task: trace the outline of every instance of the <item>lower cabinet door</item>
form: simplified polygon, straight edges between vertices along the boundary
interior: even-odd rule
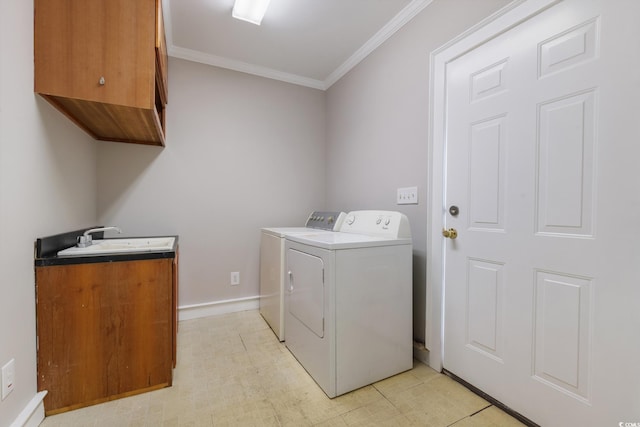
[[[153,260],[113,262],[40,267],[36,268],[38,356],[38,391],[48,390],[44,401],[45,411],[49,415],[141,392],[172,385],[173,336],[173,259],[155,259]]]

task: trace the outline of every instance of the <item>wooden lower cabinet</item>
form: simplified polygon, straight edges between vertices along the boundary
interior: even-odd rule
[[[38,391],[49,391],[44,400],[45,412],[49,415],[171,385],[175,354],[175,313],[176,275],[177,259],[153,259],[147,260],[36,267],[38,358]]]

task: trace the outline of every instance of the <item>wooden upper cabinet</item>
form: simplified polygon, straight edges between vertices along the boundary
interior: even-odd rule
[[[164,108],[167,98],[167,61],[161,5],[161,0],[35,0],[34,54],[35,64],[35,91],[96,139],[158,145],[164,145]]]

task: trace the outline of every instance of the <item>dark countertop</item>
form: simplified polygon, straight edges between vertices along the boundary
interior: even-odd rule
[[[178,243],[179,239],[177,235],[147,236],[137,236],[117,237],[112,239],[150,238],[151,237],[174,237],[175,239],[172,250],[153,252],[137,252],[113,254],[78,256],[58,256],[56,252],[76,245],[77,236],[82,235],[88,229],[84,229],[36,239],[34,255],[34,262],[36,267],[78,264],[131,261],[170,258],[175,258],[178,247]],[[93,233],[94,240],[103,239],[103,232]]]

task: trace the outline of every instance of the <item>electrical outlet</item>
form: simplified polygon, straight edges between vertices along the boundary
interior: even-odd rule
[[[239,285],[240,281],[240,273],[238,272],[231,272],[231,284],[232,286]]]
[[[13,391],[15,383],[15,359],[11,359],[8,363],[3,366],[1,370],[1,385],[2,389],[1,398],[3,400]]]
[[[397,188],[397,205],[408,204],[418,204],[418,187],[408,187],[404,188]]]

